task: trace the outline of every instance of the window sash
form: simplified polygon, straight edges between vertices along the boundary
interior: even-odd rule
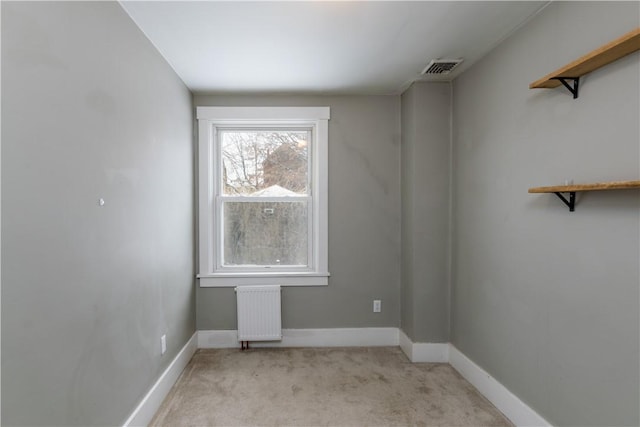
[[[315,272],[313,200],[313,169],[316,140],[315,124],[307,122],[295,123],[270,123],[255,123],[239,125],[235,124],[212,124],[213,150],[215,165],[212,184],[214,189],[214,218],[215,224],[211,238],[215,244],[214,272],[224,273],[241,272]],[[235,195],[231,196],[224,193],[222,142],[221,136],[224,132],[261,131],[288,131],[286,130],[299,131],[303,130],[309,133],[307,161],[307,195],[279,197],[266,196]],[[223,206],[223,202],[298,202],[303,200],[307,202],[307,265],[283,265],[279,264],[257,265],[225,265],[224,260],[225,224]]]
[[[228,132],[287,131],[305,131],[309,133],[307,152],[307,176],[306,189],[307,195],[312,195],[313,183],[313,168],[316,139],[315,130],[315,125],[311,123],[305,122],[297,123],[293,122],[288,124],[258,123],[246,124],[242,126],[231,124],[216,124],[212,125],[212,130],[216,167],[216,180],[214,187],[216,191],[216,195],[224,195],[224,181],[222,177],[223,169],[223,160],[221,134]]]
[[[212,237],[217,242],[216,248],[215,271],[223,273],[239,272],[243,271],[252,272],[275,272],[279,271],[290,272],[311,272],[315,271],[314,256],[314,242],[315,244],[313,229],[314,220],[313,213],[313,197],[301,195],[299,196],[282,197],[226,196],[216,196],[214,218],[216,225],[216,236]],[[224,230],[225,226],[224,211],[224,202],[241,203],[268,203],[272,202],[281,203],[299,203],[304,202],[307,210],[307,265],[301,265],[273,264],[259,265],[244,264],[236,265],[226,265],[224,262],[224,245],[225,239]]]

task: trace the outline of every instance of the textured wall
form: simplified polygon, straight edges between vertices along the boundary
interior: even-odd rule
[[[193,118],[190,92],[116,2],[2,2],[2,421],[2,425],[122,425],[136,405],[195,330],[193,230]],[[160,356],[160,336],[167,333],[168,352]],[[106,204],[100,208],[98,198],[104,198]]]
[[[561,184],[568,178],[580,183],[639,178],[640,61],[638,52],[589,74],[581,82],[580,97],[575,101],[565,88],[528,90],[529,83],[640,25],[640,5],[636,2],[556,2],[454,82],[454,260],[452,296],[452,343],[555,425],[638,425],[639,377],[639,273],[640,191],[590,192],[579,196],[574,214],[554,195],[528,195],[528,187]]]
[[[402,249],[401,328],[413,342],[449,342],[449,292],[450,204],[451,147],[451,85],[447,83],[422,83],[413,84],[402,96],[402,152],[401,156],[402,206]]]
[[[329,125],[329,267],[331,275],[328,287],[288,287],[283,289],[283,328],[392,327],[399,327],[400,222],[400,98],[396,96],[258,96],[201,95],[195,94],[193,102],[197,106],[331,106]],[[197,288],[197,324],[199,330],[236,329],[235,296],[232,288]],[[373,299],[382,299],[382,313],[372,313]]]

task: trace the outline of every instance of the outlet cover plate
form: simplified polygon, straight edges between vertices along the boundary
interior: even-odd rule
[[[378,313],[381,312],[381,300],[374,300],[373,303],[373,312],[374,312]]]

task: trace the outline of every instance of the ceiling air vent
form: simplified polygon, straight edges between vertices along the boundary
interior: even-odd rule
[[[428,74],[432,75],[437,74],[449,74],[457,65],[463,61],[462,59],[437,59],[431,61],[428,65],[422,72],[422,74]]]

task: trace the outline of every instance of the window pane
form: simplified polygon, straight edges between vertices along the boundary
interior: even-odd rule
[[[301,202],[224,202],[224,265],[228,266],[237,265],[285,265],[308,266],[308,222],[307,201]]]
[[[309,158],[308,154],[311,132],[307,130],[266,130],[220,130],[220,136],[223,168],[222,173],[223,191],[224,195],[247,195],[272,197],[306,195],[308,187]]]

